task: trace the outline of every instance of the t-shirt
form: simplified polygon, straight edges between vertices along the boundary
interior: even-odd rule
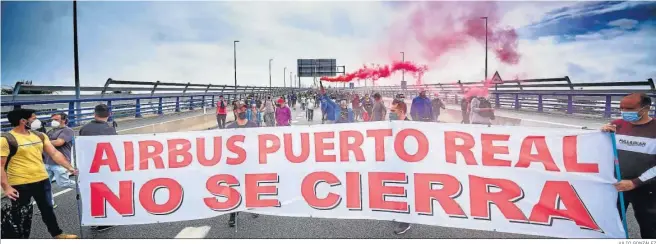
[[[616,127],[616,137],[617,141],[618,157],[621,175],[623,179],[634,179],[640,177],[642,181],[649,180],[650,185],[656,190],[656,176],[644,174],[650,169],[656,166],[656,120],[652,119],[649,123],[641,125],[635,125],[620,119],[612,122]]]
[[[264,104],[264,112],[267,113],[271,113],[275,112],[275,110],[272,100],[266,100]]]
[[[383,121],[385,118],[386,112],[386,108],[382,100],[374,103],[372,114],[373,113],[372,117],[372,121]]]
[[[475,97],[471,99],[469,107],[471,112],[470,113],[470,123],[475,124],[491,124],[491,118],[482,116],[480,113],[479,109],[480,101],[479,99]]]
[[[227,108],[228,104],[225,100],[223,101],[218,101],[217,104],[217,114],[227,114]]]
[[[43,159],[43,152],[44,145],[50,145],[50,141],[46,134],[43,143],[39,136],[31,132],[29,135],[20,134],[13,131],[9,131],[16,139],[18,147],[16,153],[7,164],[7,169],[6,171],[9,185],[15,186],[43,181],[49,177],[45,169]],[[9,156],[9,145],[5,137],[0,138],[0,156],[5,157]]]
[[[88,136],[109,135],[117,135],[117,133],[114,127],[110,126],[107,122],[95,120],[92,120],[81,128],[79,131],[79,135],[82,136]]]
[[[61,146],[55,148],[63,154],[70,163],[71,157],[72,144],[74,136],[74,132],[71,128],[67,127],[62,127],[60,128],[55,128],[47,132],[47,136],[52,140],[62,139],[66,142]],[[56,165],[57,163],[48,155],[44,153],[44,159],[46,164]]]
[[[310,109],[314,109],[315,105],[313,101],[311,99],[307,99],[307,108]]]
[[[237,128],[251,128],[258,127],[257,124],[249,120],[246,124],[242,125],[240,125],[235,121],[227,125],[226,124],[226,128],[232,129]]]

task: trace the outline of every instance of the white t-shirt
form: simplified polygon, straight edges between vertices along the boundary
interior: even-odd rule
[[[307,99],[307,108],[310,109],[314,109],[314,105],[315,106],[313,101],[309,99]]]

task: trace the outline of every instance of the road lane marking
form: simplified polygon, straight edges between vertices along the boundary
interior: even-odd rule
[[[211,228],[210,226],[203,226],[199,227],[187,227],[180,231],[175,237],[175,239],[181,239],[186,238],[193,239],[204,238],[208,233]]]

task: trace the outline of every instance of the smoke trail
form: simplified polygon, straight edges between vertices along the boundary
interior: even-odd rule
[[[495,2],[423,2],[416,3],[406,25],[393,24],[394,28],[408,28],[404,30],[393,30],[391,45],[398,45],[402,43],[407,43],[406,39],[414,37],[420,47],[420,52],[427,61],[434,62],[440,59],[444,55],[455,50],[467,48],[473,41],[481,45],[485,44],[486,30],[485,21],[481,17],[488,17],[487,33],[489,50],[503,63],[513,65],[518,64],[521,55],[517,52],[518,42],[518,36],[514,29],[500,26],[501,17]],[[405,47],[391,47],[396,53]]]
[[[363,67],[353,72],[338,76],[334,77],[323,77],[319,78],[323,81],[332,82],[350,82],[354,80],[363,80],[370,79],[374,82],[380,79],[389,77],[396,72],[401,71],[409,72],[412,75],[417,78],[417,83],[420,84],[421,82],[421,78],[427,70],[426,66],[417,65],[409,61],[403,62],[398,61],[393,63],[390,65],[373,65],[371,66],[363,65]]]

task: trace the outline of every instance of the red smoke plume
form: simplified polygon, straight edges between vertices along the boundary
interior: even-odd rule
[[[390,76],[394,73],[398,71],[405,71],[409,73],[417,78],[417,84],[421,84],[421,78],[426,71],[427,67],[414,64],[409,61],[404,62],[394,62],[390,65],[386,65],[380,66],[380,65],[369,67],[365,65],[361,68],[353,72],[342,75],[335,77],[321,77],[321,81],[334,82],[350,82],[354,80],[361,80],[370,79],[375,82],[377,80],[382,78],[386,78]]]
[[[481,18],[486,16],[488,20],[487,33],[489,50],[503,63],[513,65],[519,63],[520,55],[517,51],[517,34],[514,29],[500,26],[499,22],[501,19],[495,2],[424,2],[412,4],[413,10],[410,15],[409,23],[404,24],[394,24],[395,28],[404,28],[393,30],[390,54],[398,56],[398,50],[403,50],[408,42],[407,38],[414,39],[419,43],[421,55],[428,61],[433,62],[439,60],[441,56],[449,52],[466,48],[473,40],[480,46],[485,46],[486,29],[485,20]]]

